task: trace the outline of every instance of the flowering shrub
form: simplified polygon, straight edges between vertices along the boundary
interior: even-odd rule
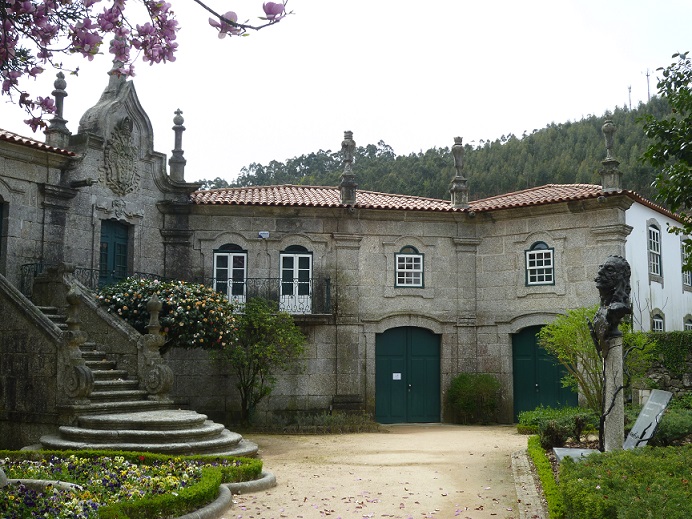
[[[146,333],[150,316],[146,305],[153,294],[157,294],[163,305],[159,317],[162,332],[167,338],[171,347],[200,347],[208,349],[224,347],[234,343],[236,330],[233,304],[222,294],[215,292],[207,286],[179,281],[169,282],[131,277],[121,282],[102,288],[99,294],[99,299],[109,312],[124,319],[141,333]]]
[[[121,504],[181,495],[203,479],[203,469],[210,467],[220,468],[225,482],[243,480],[246,472],[261,472],[261,464],[256,460],[246,460],[227,458],[172,458],[161,455],[107,455],[103,452],[92,452],[88,454],[47,453],[42,457],[37,457],[40,453],[27,454],[16,452],[5,451],[4,468],[9,478],[59,480],[80,485],[67,491],[51,486],[42,491],[29,488],[23,484],[7,486],[0,490],[0,518],[11,519],[38,517],[91,519],[99,517],[105,509]],[[171,516],[160,507],[143,507],[144,516],[148,518]]]

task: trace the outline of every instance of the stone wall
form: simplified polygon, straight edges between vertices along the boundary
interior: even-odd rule
[[[3,325],[0,335],[0,449],[16,449],[36,443],[42,434],[55,432],[60,417],[57,407],[58,390],[57,381],[58,348],[61,343],[60,331],[7,281],[5,277],[0,274],[0,321]]]

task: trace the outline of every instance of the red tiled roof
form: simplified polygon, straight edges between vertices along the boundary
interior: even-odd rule
[[[604,194],[600,185],[584,184],[548,184],[543,186],[536,187],[470,202],[470,210],[478,212],[483,211],[549,204],[550,203],[562,202],[595,198]],[[624,193],[620,190],[619,194]]]
[[[192,194],[192,201],[197,204],[232,205],[300,206],[311,207],[342,207],[339,187],[311,186],[281,185],[279,186],[259,186],[235,188],[227,188],[199,191]],[[390,194],[358,190],[356,207],[360,208],[381,209],[395,209],[449,211],[454,210],[449,201],[413,196]]]
[[[77,156],[74,152],[48,145],[43,142],[16,134],[15,133],[0,129],[0,141],[4,141],[36,149],[47,151],[66,156]]]
[[[543,186],[469,202],[469,209],[454,209],[449,200],[444,200],[358,190],[355,208],[460,212],[478,212],[594,198],[602,195],[601,186],[586,184],[550,184]],[[330,207],[341,207],[339,187],[281,185],[279,186],[258,186],[235,188],[226,188],[198,191],[192,194],[193,203],[204,205],[256,205],[279,206]]]

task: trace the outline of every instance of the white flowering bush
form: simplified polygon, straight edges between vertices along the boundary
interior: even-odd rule
[[[124,319],[141,333],[146,333],[150,317],[146,304],[155,293],[163,304],[159,317],[162,332],[166,337],[171,347],[199,347],[207,349],[223,348],[234,343],[237,330],[233,304],[223,295],[204,285],[179,281],[163,282],[155,280],[132,277],[118,283],[104,287],[99,292],[99,301],[106,307],[107,311]]]

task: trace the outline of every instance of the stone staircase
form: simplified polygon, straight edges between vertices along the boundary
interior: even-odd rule
[[[85,342],[80,348],[87,367],[91,369],[94,377],[94,384],[88,403],[71,405],[71,409],[77,416],[77,424],[60,426],[57,434],[42,436],[40,442],[43,449],[68,450],[96,449],[144,451],[177,455],[190,455],[194,454],[240,456],[254,456],[257,452],[257,445],[244,439],[241,435],[230,431],[221,424],[208,420],[207,416],[190,410],[176,409],[172,401],[150,399],[146,390],[140,389],[139,380],[117,366],[95,343]],[[67,330],[67,318],[57,308],[49,307],[38,308],[62,330]]]

